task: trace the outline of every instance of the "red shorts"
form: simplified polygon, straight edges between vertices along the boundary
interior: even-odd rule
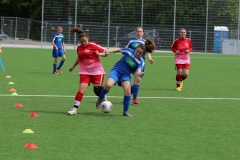
[[[175,69],[188,69],[189,71],[190,67],[190,64],[175,64]]]
[[[104,75],[92,75],[80,74],[80,78],[79,82],[82,83],[88,83],[90,86],[90,82],[91,83],[99,85],[103,85],[102,84],[104,80]]]

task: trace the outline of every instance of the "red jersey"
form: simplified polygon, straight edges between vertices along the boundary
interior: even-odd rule
[[[99,52],[103,52],[105,49],[99,45],[95,44],[97,43],[89,42],[86,47],[83,47],[80,43],[77,48],[78,59],[79,69],[79,74],[96,75],[106,74],[102,66],[102,64],[98,55],[97,56],[95,52],[96,50]]]
[[[192,50],[192,44],[190,39],[187,38],[183,39],[179,38],[175,40],[171,47],[171,50],[175,53],[177,51],[181,52],[179,54],[175,54],[175,64],[190,64],[190,56],[189,54]],[[189,53],[184,52],[187,50],[189,50]]]

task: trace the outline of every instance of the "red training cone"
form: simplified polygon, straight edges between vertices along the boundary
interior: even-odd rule
[[[17,91],[13,88],[12,88],[8,91],[12,92],[16,92]]]
[[[34,112],[33,112],[28,116],[33,117],[38,117],[38,114]]]
[[[24,147],[25,148],[31,149],[38,148],[33,142],[31,142],[27,143]]]
[[[23,105],[19,103],[17,103],[13,106],[17,108],[23,107]]]

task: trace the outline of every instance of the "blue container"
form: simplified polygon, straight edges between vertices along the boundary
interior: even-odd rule
[[[228,39],[228,33],[229,31],[227,27],[225,26],[215,26],[214,29],[214,45],[213,52],[216,53],[222,53],[222,42],[224,39]]]

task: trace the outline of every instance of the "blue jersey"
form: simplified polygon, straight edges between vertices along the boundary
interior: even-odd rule
[[[132,38],[127,45],[126,48],[132,48],[130,49],[137,50],[135,49],[139,46],[137,45],[144,44],[145,44],[145,39],[141,38],[139,41],[137,38]],[[142,56],[144,59],[145,61],[145,54],[142,55]]]
[[[58,48],[59,49],[63,49],[63,47],[62,43],[63,43],[65,39],[63,34],[60,34],[60,35],[56,33],[56,34],[53,35],[52,41],[54,41],[54,43]],[[55,47],[52,48],[55,49]]]
[[[135,52],[135,50],[128,48],[121,48],[120,52],[124,54],[124,55],[114,66],[112,70],[115,70],[119,73],[123,75],[130,75],[132,73],[136,72],[138,68],[144,69],[143,68],[145,63],[143,57],[137,58],[134,56]]]

